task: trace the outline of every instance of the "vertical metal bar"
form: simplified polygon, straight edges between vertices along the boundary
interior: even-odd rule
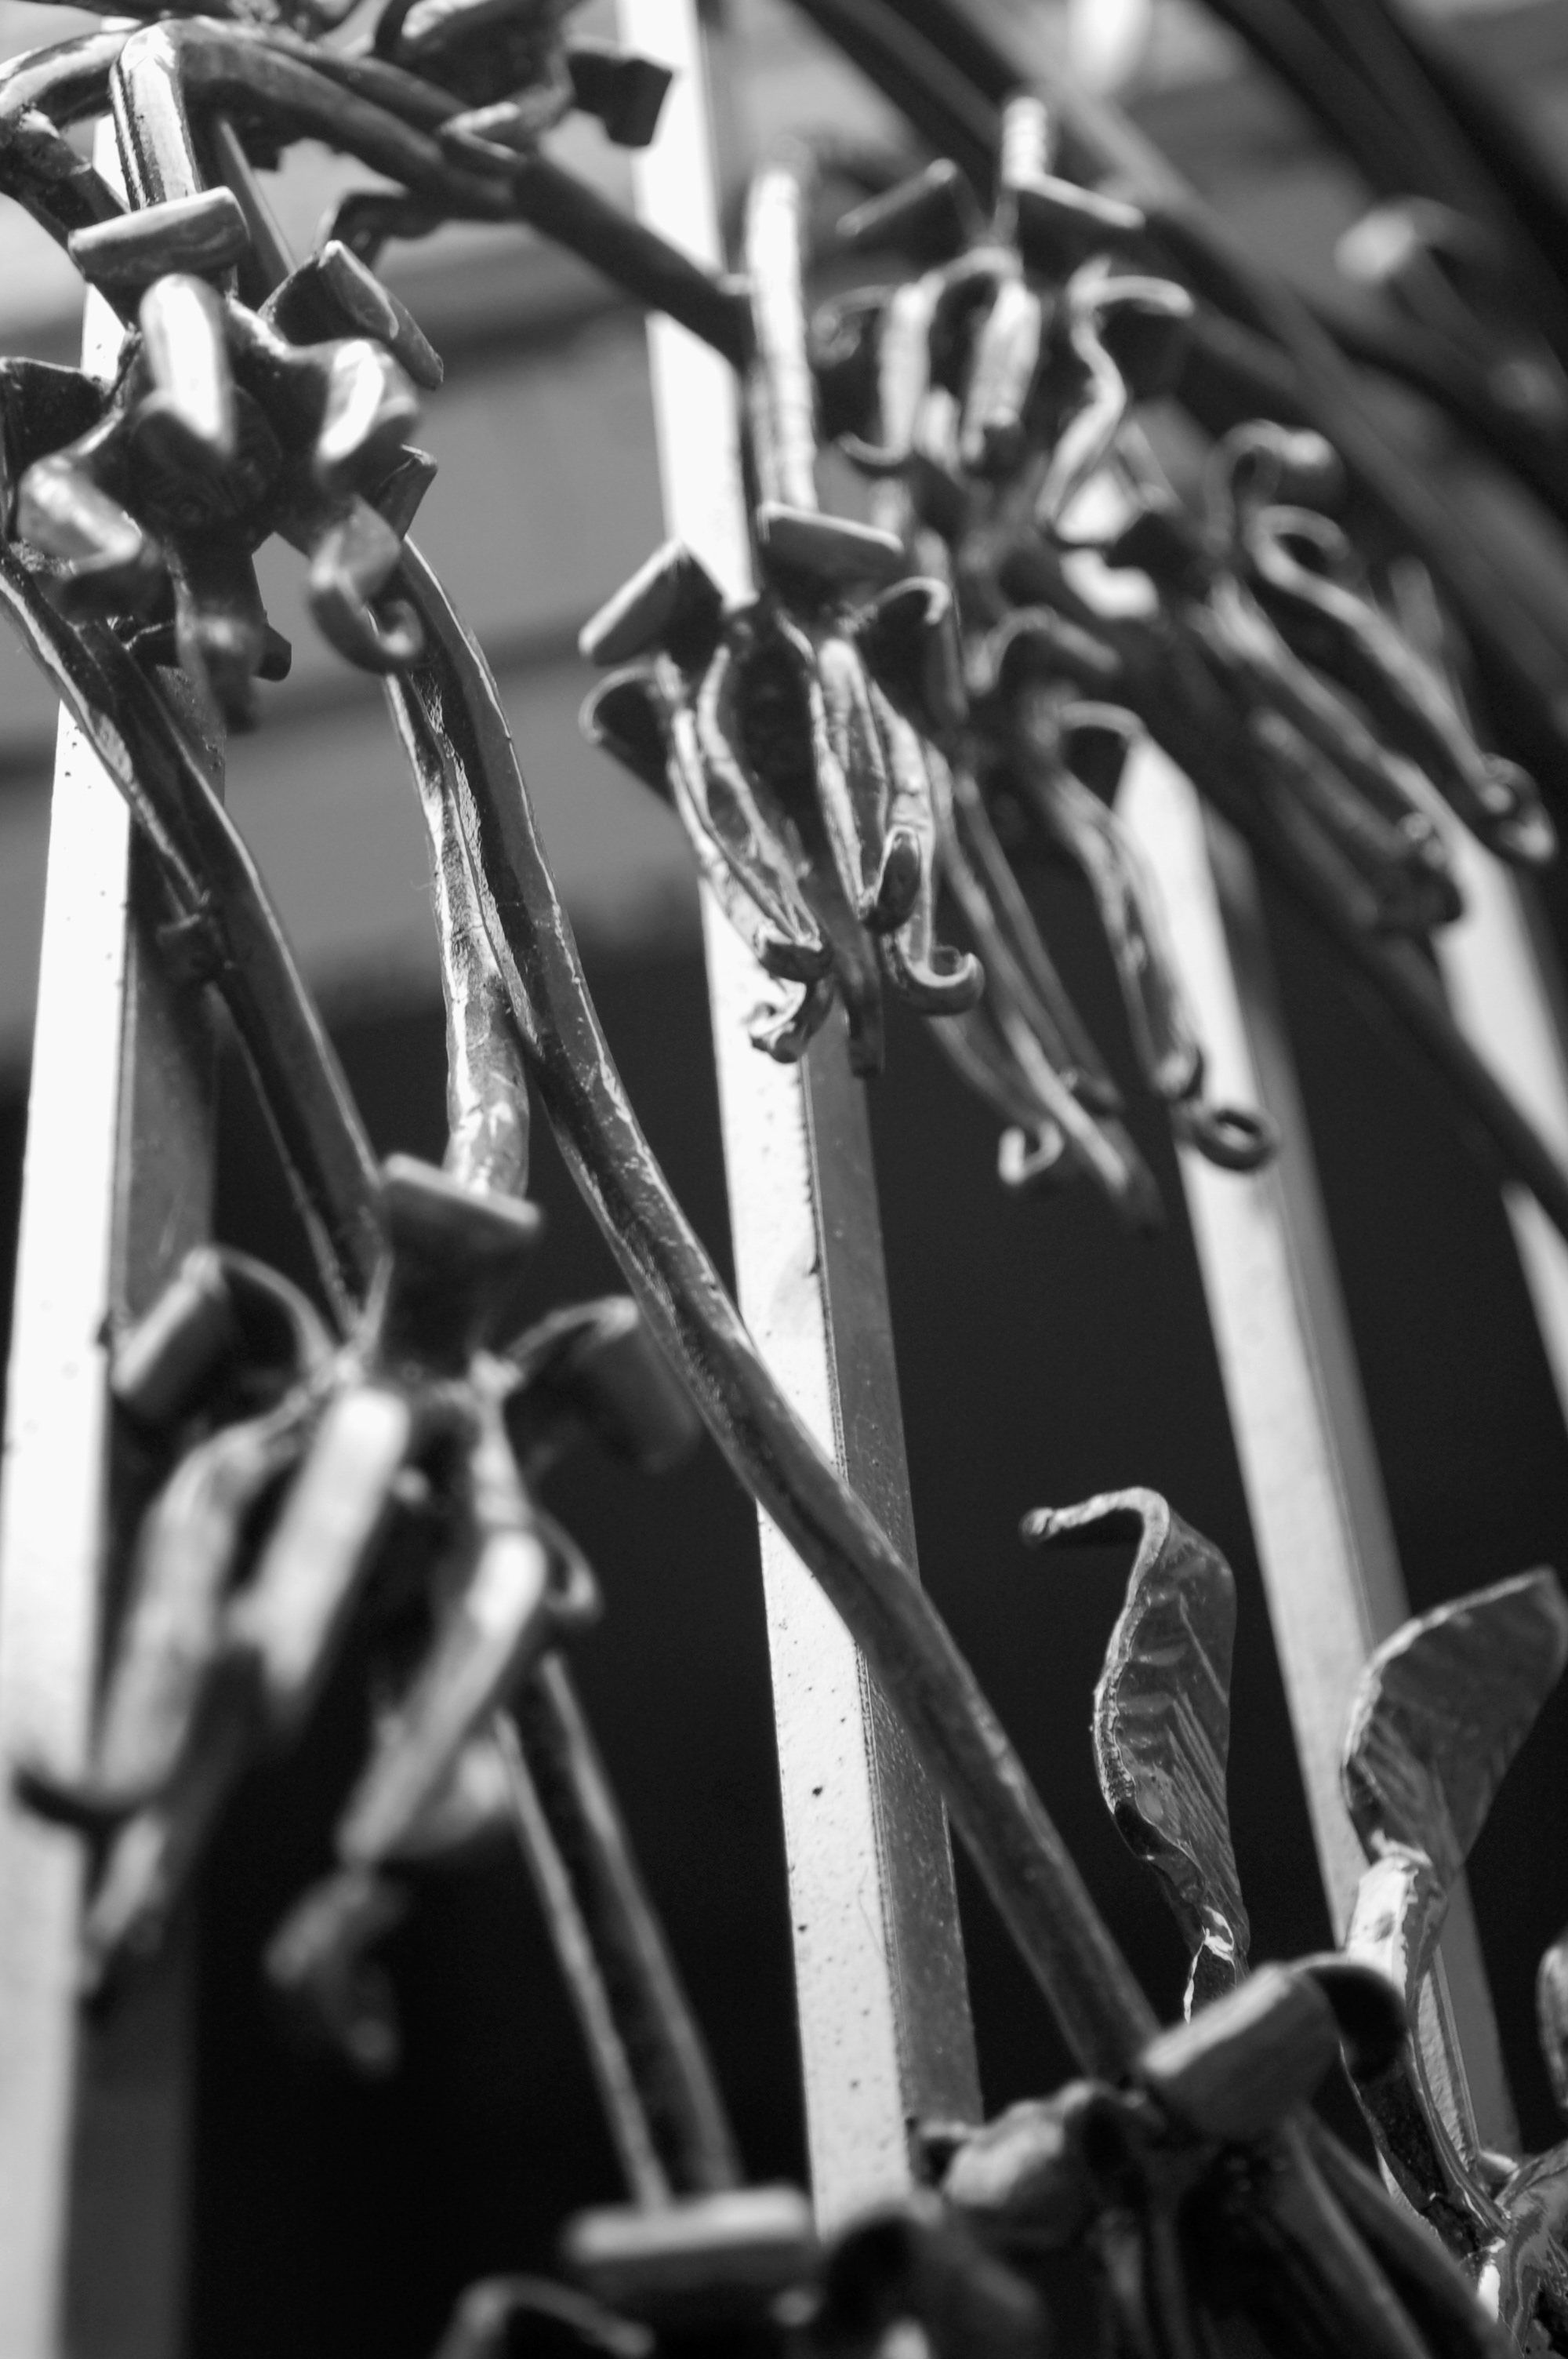
[[[1435,937],[1438,960],[1459,1026],[1549,1141],[1568,1156],[1568,1055],[1561,975],[1528,886],[1465,833],[1450,829],[1450,847],[1466,909],[1459,920]],[[1561,1407],[1568,1420],[1568,1246],[1526,1189],[1505,1184],[1503,1199]]]
[[[815,2203],[825,2227],[911,2183],[909,2125],[914,2118],[978,2116],[979,2092],[947,1832],[941,1809],[847,1634],[799,1561],[764,1518],[761,1537],[793,1922],[797,1998]],[[849,1072],[841,1017],[824,1031],[804,1068],[780,1068],[750,1048],[743,1020],[767,989],[766,977],[706,898],[704,926],[740,1303],[759,1345],[800,1414],[913,1563],[914,1537],[869,1135],[861,1091]],[[740,458],[738,387],[725,364],[667,321],[654,320],[648,333],[666,521],[732,594],[750,588],[751,565]],[[721,261],[701,44],[693,0],[620,0],[622,30],[633,48],[670,63],[677,72],[657,142],[638,163],[641,216],[704,262]]]
[[[1462,897],[1462,916],[1434,937],[1434,948],[1456,1023],[1544,1138],[1563,1155],[1568,1155],[1568,1006],[1560,962],[1532,883],[1501,863],[1471,835],[1431,791],[1428,807],[1444,837]],[[1501,1194],[1561,1408],[1568,1420],[1568,1246],[1528,1189],[1505,1181]],[[1465,720],[1473,726],[1451,632],[1427,569],[1407,559],[1397,568],[1391,586],[1399,619],[1422,652],[1444,678]]]
[[[81,1841],[17,1810],[9,1774],[18,1756],[34,1752],[59,1767],[81,1764],[89,1734],[112,1553],[113,1431],[108,1392],[108,1332],[114,1319],[142,1310],[187,1247],[206,1231],[211,1190],[211,1035],[199,1000],[168,982],[153,937],[165,914],[156,872],[131,831],[125,806],[71,723],[62,715],[55,777],[10,1364],[5,1484],[0,1508],[0,2350],[16,2359],[170,2359],[179,2347],[184,2272],[187,1955],[178,1940],[101,2025],[83,2022],[74,1988],[84,1863]],[[104,304],[89,298],[84,364],[112,374],[120,330]]]
[[[1314,1166],[1311,1141],[1276,994],[1255,876],[1240,839],[1203,810],[1189,781],[1148,744],[1130,762],[1118,808],[1162,883],[1175,955],[1208,1052],[1217,1094],[1261,1103],[1279,1125],[1281,1153],[1275,1167],[1249,1178],[1218,1171],[1190,1149],[1180,1149],[1181,1167],[1332,1923],[1342,1933],[1364,1861],[1340,1795],[1338,1764],[1353,1690],[1372,1647],[1406,1617],[1408,1604]],[[1454,1892],[1438,1969],[1422,1996],[1417,2032],[1448,2127],[1467,2154],[1477,2143],[1509,2148],[1517,2133],[1467,1891]]]

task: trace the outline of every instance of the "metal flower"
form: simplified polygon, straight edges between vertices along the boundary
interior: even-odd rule
[[[4,391],[6,475],[15,487],[10,530],[52,565],[47,586],[65,616],[135,625],[212,697],[231,725],[252,718],[254,678],[281,678],[289,652],[265,621],[251,555],[276,531],[307,554],[310,609],[326,637],[352,663],[382,672],[407,660],[420,643],[411,614],[390,592],[408,524],[436,470],[408,440],[418,415],[416,387],[439,385],[440,363],[406,311],[341,244],[332,243],[289,275],[257,311],[213,285],[251,245],[243,212],[226,189],[128,214],[72,236],[71,252],[87,277],[137,306],[114,385],[106,393],[85,375],[8,362]]]
[[[973,1004],[982,984],[978,961],[945,949],[935,938],[936,781],[917,695],[939,680],[949,648],[945,599],[937,585],[904,581],[903,550],[884,536],[835,520],[775,509],[762,512],[764,595],[726,613],[718,585],[684,549],[664,549],[584,631],[584,651],[602,661],[640,655],[640,665],[613,673],[590,701],[585,718],[590,734],[676,806],[707,882],[766,973],[800,988],[783,1008],[763,1008],[752,1026],[753,1044],[786,1061],[799,1057],[838,995],[848,1011],[850,1062],[863,1075],[881,1071],[883,1054],[879,973],[923,1013],[944,1015]],[[850,589],[882,580],[891,585],[866,605],[851,603]]]
[[[1087,875],[1104,916],[1148,1078],[1176,1104],[1178,1125],[1220,1161],[1256,1162],[1269,1144],[1249,1118],[1214,1114],[1181,1090],[1197,1052],[1160,946],[1156,908],[1115,827],[1113,737],[1147,728],[1378,985],[1411,1038],[1567,1218],[1562,1191],[1393,932],[1426,933],[1459,909],[1441,824],[1444,805],[1503,857],[1535,864],[1551,856],[1554,835],[1529,776],[1477,745],[1443,661],[1394,595],[1411,562],[1380,571],[1321,506],[1337,489],[1338,462],[1323,438],[1252,421],[1214,445],[1198,510],[1183,506],[1139,421],[1139,406],[1179,385],[1192,297],[1141,261],[1155,246],[1137,209],[1076,187],[1052,169],[1053,125],[1033,97],[1006,107],[997,206],[989,224],[952,166],[933,168],[846,217],[838,237],[854,250],[892,249],[925,266],[918,278],[841,299],[818,316],[813,342],[823,408],[846,454],[874,481],[878,506],[929,571],[952,583],[971,701],[953,880],[961,902],[965,857],[1003,907],[993,880],[1023,846],[1065,853]],[[988,955],[988,1016],[966,1021],[1000,1102],[1025,1094],[1016,1039],[1028,1027],[1091,1115],[1103,1082],[1048,984],[1049,962],[1005,940]],[[1103,817],[1070,788],[1076,714],[1087,704]],[[997,1020],[1010,1002],[1029,1023]]]
[[[1273,1134],[1258,1117],[1205,1103],[1202,1050],[1165,943],[1159,895],[1110,807],[1121,760],[1139,729],[1115,701],[1114,664],[1080,632],[1076,652],[1095,679],[1091,686],[1064,669],[1057,618],[1013,609],[957,563],[968,537],[1018,516],[1060,519],[1104,464],[1136,398],[1161,388],[1192,307],[1182,288],[1117,261],[1143,226],[1136,210],[1055,179],[1045,169],[1049,128],[1038,101],[1020,99],[1007,111],[997,204],[987,223],[961,174],[939,165],[850,214],[837,234],[853,250],[894,245],[930,265],[922,277],[883,298],[853,295],[819,316],[814,339],[825,405],[846,454],[875,482],[880,508],[931,571],[954,583],[969,704],[942,739],[952,778],[942,874],[987,973],[987,995],[977,1012],[938,1032],[949,1056],[1014,1126],[1002,1140],[1001,1172],[1014,1182],[1079,1169],[1091,1176],[1138,1225],[1159,1218],[1153,1182],[1115,1119],[1121,1099],[1061,984],[1024,882],[1031,856],[1063,858],[1085,878],[1107,936],[1146,1084],[1170,1105],[1178,1132],[1219,1163],[1245,1170],[1268,1158]]]
[[[799,987],[784,1006],[759,1016],[752,1038],[771,1055],[797,1059],[838,995],[846,1006],[854,1070],[874,1074],[883,1063],[880,974],[925,1015],[947,1015],[973,1005],[983,984],[978,960],[943,948],[936,932],[938,808],[946,785],[933,739],[961,697],[946,596],[940,585],[914,578],[896,537],[819,513],[801,277],[806,189],[799,172],[784,163],[760,175],[749,197],[747,239],[754,343],[752,456],[762,494],[753,518],[761,596],[726,611],[720,589],[685,549],[662,550],[584,630],[583,652],[600,663],[644,662],[607,680],[586,710],[588,730],[676,806],[704,876],[765,971]]]
[[[24,1780],[36,1804],[87,1824],[103,1841],[103,1865],[86,1914],[84,1976],[91,1986],[157,1941],[238,1773],[257,1750],[297,1738],[353,1625],[379,1625],[388,1695],[371,1758],[341,1821],[338,1848],[350,1882],[334,1905],[364,1927],[387,1903],[374,1879],[460,1839],[496,1785],[490,1722],[546,1649],[596,1610],[593,1579],[568,1538],[536,1505],[532,1484],[571,1430],[586,1426],[644,1466],[665,1464],[694,1439],[694,1419],[623,1299],[521,1325],[518,1305],[539,1230],[538,1213],[520,1200],[476,1190],[407,1158],[392,1158],[382,1172],[386,1252],[362,1317],[335,1348],[304,1298],[258,1265],[207,1248],[197,1254],[115,1354],[115,1397],[140,1428],[186,1444],[145,1518],[86,1777],[68,1781],[32,1763]],[[190,1441],[190,1420],[216,1408],[216,1430]]]
[[[846,1003],[853,1066],[872,1074],[882,1063],[878,965],[899,994],[935,1020],[935,1035],[968,1080],[1010,1121],[1000,1167],[1011,1183],[1085,1168],[1137,1226],[1159,1223],[1153,1181],[1119,1121],[1121,1098],[1067,998],[976,779],[994,766],[981,716],[997,703],[998,679],[964,679],[946,562],[923,541],[819,512],[815,384],[800,291],[814,178],[808,158],[791,153],[759,175],[749,198],[746,237],[755,348],[749,419],[759,597],[727,609],[720,591],[687,550],[663,549],[588,626],[581,644],[591,659],[623,665],[589,701],[585,727],[676,808],[708,884],[766,972],[798,986],[784,1006],[763,1006],[752,1029],[754,1044],[784,1060],[798,1057],[837,995]],[[1043,826],[1087,875],[1111,942],[1151,1084],[1177,1106],[1184,1131],[1217,1159],[1249,1169],[1271,1150],[1266,1126],[1202,1104],[1202,1060],[1164,949],[1154,894],[1105,805],[1060,757],[1061,733],[1030,766]],[[890,318],[886,337],[917,375],[932,345],[970,325],[987,300],[996,331],[974,329],[985,399],[967,434],[987,469],[1005,394],[1033,414],[1023,344],[1040,364],[1039,302],[1025,334],[1008,308],[1025,283],[1013,248],[987,245],[972,270],[925,281],[909,317]],[[950,171],[924,175],[907,211],[921,228],[962,194]],[[1076,349],[1087,353],[1095,318],[1145,296],[1100,291],[1084,315]],[[911,454],[859,447],[854,455],[884,476]],[[1110,716],[1102,705],[1068,717],[1080,743]],[[973,948],[943,948],[937,921],[943,911]],[[903,419],[920,407],[903,382],[889,402]]]

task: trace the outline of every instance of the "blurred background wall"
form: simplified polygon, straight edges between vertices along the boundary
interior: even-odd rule
[[[1100,1810],[1087,1742],[1089,1699],[1127,1565],[1115,1550],[1042,1565],[1016,1543],[1022,1511],[1130,1481],[1155,1485],[1228,1553],[1240,1590],[1232,1786],[1238,1849],[1260,1959],[1327,1941],[1251,1542],[1168,1137],[1133,1090],[1133,1127],[1162,1181],[1169,1225],[1156,1243],[1129,1240],[1087,1197],[1016,1199],[997,1185],[993,1126],[898,1010],[886,1076],[871,1093],[923,1570],[1162,2009],[1180,2003],[1179,1944]],[[247,1785],[200,1895],[190,2348],[194,2359],[423,2353],[466,2277],[548,2262],[561,2215],[618,2191],[589,2081],[517,1861],[432,1886],[390,1954],[405,2026],[402,2073],[367,2087],[292,2050],[263,2005],[256,1959],[285,1903],[325,1861],[332,1805],[352,1758],[353,1666],[306,1754]],[[579,625],[661,538],[641,323],[585,270],[516,234],[472,230],[393,252],[390,276],[447,360],[424,436],[442,469],[416,534],[486,645],[609,1033],[655,1150],[723,1266],[727,1228],[693,891],[674,820],[579,739]],[[1274,912],[1281,982],[1408,1582],[1416,1605],[1568,1555],[1568,1448],[1490,1177],[1398,1064],[1289,913]],[[563,1469],[550,1499],[598,1566],[608,1611],[576,1653],[582,1681],[758,2176],[802,2172],[786,1916],[752,1518],[712,1450],[656,1486],[586,1460]],[[263,586],[295,666],[230,758],[230,797],[324,1005],[378,1145],[438,1157],[443,1137],[441,1026],[422,832],[373,684],[332,659],[301,614],[295,560],[273,552]],[[1322,286],[1362,195],[1296,114],[1195,11],[1161,0],[1132,108],[1262,256],[1300,283]],[[1535,1958],[1568,1916],[1568,1705],[1557,1704],[1512,1775],[1474,1865],[1477,1904],[1528,2139],[1554,2135],[1530,2019]],[[0,645],[0,1236],[15,1231],[54,717],[21,656]],[[901,124],[775,0],[725,7],[737,154],[793,125],[903,146]],[[977,1891],[964,1885],[988,2104],[1054,2085],[1067,2060]],[[232,1059],[223,1090],[218,1234],[310,1280],[263,1123]],[[1555,0],[1458,9],[1458,31],[1552,126],[1568,118],[1568,7]],[[7,208],[0,250],[0,350],[72,354],[78,288],[40,234]],[[613,1288],[614,1267],[543,1136],[533,1185],[551,1221],[538,1263],[538,1305]],[[1114,985],[1086,911],[1064,886],[1054,931],[1092,1029],[1126,1071]],[[280,184],[285,227],[307,240],[333,184],[324,158]],[[6,0],[0,23],[6,53],[82,20]],[[623,164],[589,132],[570,133],[571,160],[624,191]],[[1432,466],[1453,465],[1434,420],[1404,403],[1401,426]],[[1558,550],[1530,549],[1546,596],[1568,595]],[[1059,40],[1061,12],[1017,6]]]

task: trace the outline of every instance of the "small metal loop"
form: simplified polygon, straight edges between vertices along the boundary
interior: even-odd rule
[[[1207,461],[1204,473],[1203,506],[1211,538],[1223,549],[1230,548],[1249,514],[1283,500],[1328,508],[1339,499],[1345,482],[1343,463],[1326,438],[1313,430],[1290,429],[1269,421],[1254,420],[1232,429],[1216,445]]]
[[[1020,1191],[1055,1187],[1075,1175],[1076,1165],[1064,1133],[1054,1122],[1043,1121],[1031,1133],[1015,1125],[1005,1131],[999,1141],[998,1168],[1000,1180],[1008,1189]]]
[[[1200,1098],[1176,1103],[1170,1107],[1172,1125],[1178,1136],[1219,1169],[1245,1174],[1260,1170],[1276,1158],[1280,1145],[1279,1130],[1270,1116],[1259,1109],[1211,1103]]]

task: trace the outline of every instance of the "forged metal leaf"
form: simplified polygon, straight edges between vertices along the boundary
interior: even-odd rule
[[[1342,1781],[1347,1809],[1368,1857],[1397,1843],[1424,1854],[1446,1886],[1455,1880],[1488,1811],[1496,1789],[1563,1669],[1568,1654],[1568,1604],[1552,1571],[1540,1569],[1473,1593],[1406,1624],[1372,1654],[1357,1691],[1346,1738]]]
[[[1094,1744],[1100,1788],[1121,1836],[1156,1874],[1193,1954],[1185,2009],[1232,1990],[1245,1973],[1249,1930],[1232,1845],[1226,1790],[1235,1593],[1230,1568],[1217,1549],[1176,1516],[1158,1493],[1133,1489],[1100,1495],[1074,1508],[1036,1510],[1022,1526],[1027,1541],[1070,1543],[1134,1536],[1139,1543],[1124,1607],[1112,1634],[1095,1699]]]

